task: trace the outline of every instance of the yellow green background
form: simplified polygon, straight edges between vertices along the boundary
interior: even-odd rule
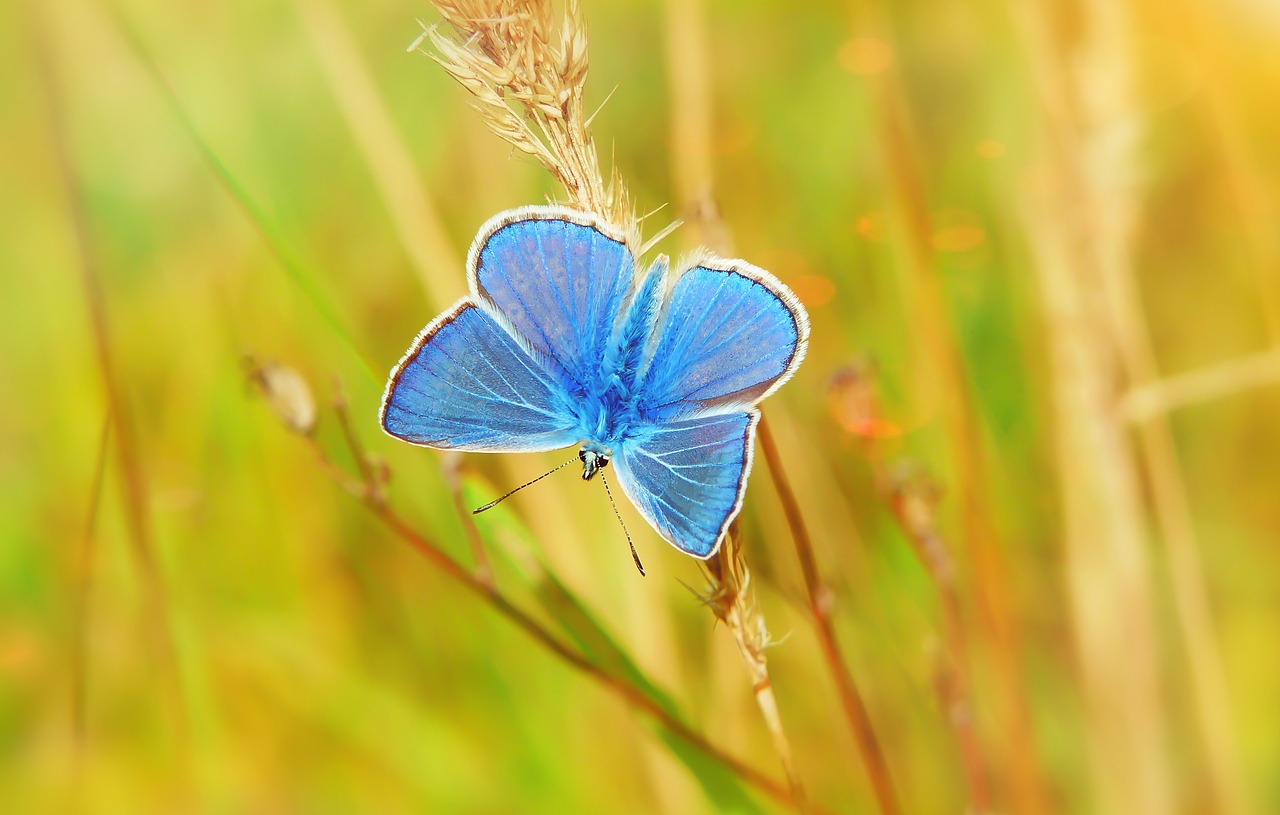
[[[1280,11],[1262,0],[838,2],[584,0],[592,58],[589,97],[606,104],[593,125],[604,161],[616,160],[643,212],[667,203],[646,228],[689,213],[698,132],[709,133],[711,190],[734,253],[774,272],[804,299],[814,324],[808,360],[765,410],[835,601],[837,632],[884,749],[904,813],[960,813],[970,799],[936,680],[946,648],[938,590],[886,508],[862,437],[829,391],[834,375],[854,363],[871,372],[886,416],[873,444],[887,471],[908,467],[937,486],[939,531],[956,564],[977,730],[996,812],[1280,812],[1280,107]],[[245,379],[245,354],[297,369],[320,404],[317,443],[354,473],[330,406],[339,381],[364,444],[389,467],[391,505],[463,564],[472,558],[439,456],[383,437],[375,419],[384,376],[422,326],[466,290],[461,259],[478,226],[496,212],[557,194],[545,172],[486,131],[462,91],[428,58],[404,50],[434,13],[426,3],[245,0],[198,2],[34,0],[0,5],[0,811],[15,812],[391,813],[783,812],[786,808],[677,747],[648,718],[535,643],[421,558],[331,480],[306,441],[286,431]],[[734,644],[697,597],[701,573],[622,506],[650,576],[637,576],[603,491],[564,471],[478,520],[502,592],[570,642],[570,616],[535,590],[547,567],[696,730],[737,757],[782,778]],[[877,811],[811,628],[802,579],[772,478],[758,466],[741,520],[752,586],[776,644],[768,652],[776,697],[810,799],[834,813]],[[464,458],[464,499],[475,506],[561,462],[560,454]],[[87,278],[100,287],[110,364],[98,356]],[[673,255],[701,235],[695,222],[662,244]],[[110,414],[106,374],[119,386],[121,414]]]

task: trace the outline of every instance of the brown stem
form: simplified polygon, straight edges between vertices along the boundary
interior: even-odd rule
[[[51,139],[73,233],[97,366],[101,374],[109,418],[116,437],[116,463],[119,468],[126,526],[133,557],[143,588],[147,631],[152,654],[165,676],[164,686],[180,743],[185,743],[186,721],[169,623],[169,603],[155,552],[147,478],[111,342],[111,334],[98,254],[93,239],[90,218],[69,135],[64,89],[55,66],[52,45],[42,20],[34,20],[39,68],[45,86]]]
[[[988,465],[983,448],[981,423],[936,263],[931,240],[933,226],[926,186],[914,142],[915,122],[900,74],[890,67],[867,78],[893,210],[904,232],[906,281],[910,287],[911,322],[919,334],[920,357],[915,367],[925,379],[925,392],[938,393],[941,423],[954,455],[959,509],[963,524],[961,537],[971,562],[982,630],[991,647],[1001,700],[1007,704],[1008,737],[1004,756],[1016,808],[1032,815],[1050,811],[1036,752],[1022,668],[1021,645],[1005,561],[996,529],[991,521]],[[859,35],[892,36],[886,0],[853,0],[854,27]]]
[[[809,601],[808,606],[814,621],[825,660],[838,689],[845,714],[873,788],[880,811],[886,815],[900,812],[887,762],[867,710],[841,652],[831,616],[831,597],[828,588],[822,583],[808,532],[767,423],[762,417],[758,427],[758,438],[787,522],[801,566]]]
[[[385,498],[368,456],[358,438],[351,421],[348,406],[339,383],[335,382],[335,395],[333,405],[343,437],[354,460],[369,500],[378,504],[384,503]]]
[[[461,489],[460,463],[455,452],[452,457],[447,457],[442,461],[441,468],[450,492],[452,501],[467,538],[474,562],[474,572],[477,578],[488,585],[493,585],[493,572],[484,543],[474,519],[474,515],[464,502]]]
[[[956,740],[966,779],[970,813],[989,813],[991,802],[989,779],[981,745],[972,717],[968,646],[954,564],[947,546],[937,529],[935,507],[937,491],[921,480],[891,472],[882,454],[877,429],[894,424],[885,419],[869,372],[862,366],[852,366],[839,373],[832,384],[833,404],[837,405],[838,419],[844,427],[860,437],[877,491],[932,581],[939,598],[946,655],[939,667],[937,683],[941,704]]]
[[[945,543],[936,530],[933,508],[928,499],[910,485],[897,484],[883,490],[886,503],[917,556],[932,579],[940,600],[944,638],[947,644],[947,655],[938,683],[941,700],[947,719],[953,730],[961,756],[969,794],[970,813],[987,813],[991,808],[989,785],[982,748],[973,722],[968,668],[968,648],[956,583],[954,566]],[[881,470],[875,479],[882,484],[889,484]]]
[[[776,697],[773,691],[766,654],[769,638],[763,617],[750,599],[750,572],[743,557],[739,525],[735,519],[721,548],[705,565],[710,587],[706,600],[716,617],[724,623],[732,635],[752,684],[752,692],[790,787],[792,800],[799,813],[812,812],[781,718]]]
[[[304,435],[324,464],[324,470],[396,535],[451,578],[484,600],[539,644],[575,668],[621,697],[630,705],[648,714],[676,736],[728,769],[745,782],[777,801],[789,804],[794,803],[787,786],[723,751],[669,712],[657,701],[624,678],[611,674],[560,640],[535,619],[515,605],[490,582],[473,573],[438,547],[435,543],[412,527],[403,517],[365,488],[342,476],[342,470],[333,463],[313,436]],[[354,432],[349,436],[343,435],[357,460],[365,454]],[[810,808],[819,815],[825,815],[822,811]]]
[[[88,682],[88,610],[92,592],[96,557],[94,541],[105,474],[112,420],[109,414],[103,423],[85,521],[74,564],[73,625],[72,682],[72,734],[77,761],[83,757],[86,737],[86,697]]]

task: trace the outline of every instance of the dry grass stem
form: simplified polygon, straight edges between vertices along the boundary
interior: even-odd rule
[[[901,812],[887,762],[868,711],[845,660],[835,632],[832,616],[832,595],[821,579],[809,534],[785,471],[782,461],[766,421],[762,418],[758,430],[759,444],[782,506],[802,570],[808,598],[808,608],[813,619],[825,661],[838,689],[846,719],[859,750],[862,762],[871,782],[879,810],[886,815]]]
[[[332,406],[346,445],[361,474],[360,479],[353,479],[330,456],[313,433],[299,432],[289,421],[282,421],[283,425],[308,443],[321,465],[322,470],[392,532],[449,577],[476,595],[547,650],[623,699],[626,703],[650,716],[678,737],[727,769],[746,783],[777,801],[791,803],[793,798],[789,788],[760,771],[726,753],[667,711],[660,702],[624,677],[609,672],[594,663],[580,651],[566,644],[533,617],[522,610],[498,590],[496,585],[452,558],[430,538],[417,530],[388,504],[383,486],[389,479],[389,473],[375,463],[364,448],[353,428],[345,401],[338,397]],[[256,384],[274,380],[250,370],[250,381]]]
[[[671,103],[670,128],[670,147],[676,214],[687,221],[691,229],[686,236],[692,243],[700,242],[725,255],[729,254],[729,234],[718,214],[714,200],[713,119],[714,106],[709,56],[715,52],[707,31],[705,0],[665,0],[667,75]]]
[[[673,108],[671,146],[673,180],[677,190],[679,215],[689,218],[704,246],[727,257],[730,253],[730,233],[719,217],[712,198],[713,181],[711,84],[705,52],[709,50],[702,0],[669,0],[666,4],[667,32],[666,43]],[[798,809],[809,812],[809,806],[782,721],[769,674],[765,648],[770,644],[766,621],[749,594],[750,575],[735,522],[716,557],[706,563],[706,602],[718,619],[724,623],[733,637],[752,684],[753,694],[781,764],[788,779]],[[677,220],[659,234],[664,234],[682,223]]]
[[[1049,36],[1049,22],[1035,17],[1027,24],[1042,90],[1058,116],[1046,118],[1049,141],[1064,174],[1046,200],[1057,212],[1033,219],[1042,223],[1041,263],[1051,327],[1056,327],[1061,381],[1066,382],[1058,419],[1075,438],[1064,439],[1063,465],[1072,469],[1091,462],[1080,448],[1100,454],[1091,470],[1064,474],[1074,561],[1072,582],[1099,743],[1096,758],[1106,812],[1163,811],[1171,803],[1170,774],[1163,751],[1157,656],[1145,645],[1155,638],[1138,473],[1120,413],[1114,409],[1113,381],[1121,378],[1137,388],[1154,386],[1157,368],[1133,274],[1133,236],[1140,214],[1134,169],[1143,127],[1133,101],[1134,69],[1128,56],[1141,28],[1130,9],[1096,1],[1088,3],[1078,39]],[[1187,654],[1195,716],[1205,753],[1205,770],[1220,812],[1248,812],[1227,699],[1227,691],[1186,491],[1167,419],[1157,412],[1138,427],[1139,449],[1150,477],[1156,524],[1169,555],[1172,592]],[[1097,502],[1111,510],[1112,529],[1095,530]],[[1076,493],[1105,489],[1095,502],[1082,503]],[[1097,576],[1112,575],[1114,586],[1100,585]],[[1079,390],[1070,392],[1072,375]]]
[[[1121,56],[1132,25],[1123,8],[1089,2],[1077,36],[1054,36],[1051,22],[1030,9],[1022,9],[1026,48],[1049,115],[1044,116],[1045,141],[1058,174],[1038,179],[1035,203],[1023,212],[1037,261],[1053,373],[1069,594],[1084,676],[1099,812],[1167,811],[1172,802],[1161,710],[1162,685],[1155,646],[1158,639],[1139,474],[1126,430],[1115,408],[1115,383],[1126,375],[1125,348],[1137,341],[1134,323],[1116,307],[1129,300],[1133,229],[1138,216],[1134,151],[1141,128],[1131,108],[1132,66]]]
[[[769,634],[763,617],[754,604],[750,591],[750,573],[741,550],[741,539],[735,524],[716,555],[704,564],[708,585],[703,599],[718,619],[727,626],[735,641],[752,684],[753,693],[790,786],[792,798],[799,812],[811,811],[781,719],[771,682],[765,650],[770,644]]]
[[[474,572],[478,580],[493,587],[493,572],[484,543],[475,522],[472,510],[466,506],[462,493],[461,469],[463,465],[461,454],[453,452],[441,456],[441,469],[450,493],[451,501],[462,525],[473,557]]]
[[[585,105],[585,85],[588,69],[587,35],[577,0],[569,0],[557,27],[551,0],[432,0],[449,29],[432,26],[424,31],[435,53],[430,55],[474,97],[473,107],[490,130],[517,149],[535,158],[562,184],[573,206],[595,214],[629,232],[637,228],[634,209],[616,168],[607,185],[600,172],[596,147],[588,125],[593,114]]]
[[[441,308],[453,299],[437,289],[443,279],[436,270],[461,268],[461,261],[457,256],[434,201],[420,182],[414,159],[385,105],[346,25],[331,0],[296,0],[300,14],[317,52],[319,64],[326,74],[340,110],[372,174],[398,237],[410,260],[431,306]]]
[[[956,739],[965,774],[969,798],[968,812],[974,815],[991,812],[988,768],[974,720],[969,669],[970,657],[954,563],[937,526],[936,507],[939,492],[932,485],[903,468],[891,468],[883,456],[877,429],[887,426],[873,380],[873,374],[865,367],[851,366],[838,373],[831,386],[831,401],[839,424],[859,436],[880,495],[938,592],[947,655],[939,667],[937,685],[942,707]]]
[[[51,139],[73,237],[90,326],[90,335],[115,440],[116,463],[121,477],[122,499],[131,552],[142,588],[144,607],[143,617],[150,654],[162,676],[161,686],[164,702],[169,709],[173,735],[185,759],[187,742],[187,719],[170,626],[170,606],[155,549],[148,480],[124,386],[114,351],[98,251],[94,243],[90,213],[70,140],[63,89],[55,63],[51,40],[44,25],[37,24],[39,66],[45,87]]]
[[[1090,55],[1109,74],[1103,91],[1094,86],[1080,89],[1078,108],[1085,136],[1076,144],[1087,146],[1087,195],[1112,205],[1131,197],[1131,221],[1116,219],[1122,225],[1113,243],[1099,243],[1103,306],[1116,349],[1119,370],[1127,382],[1138,387],[1156,381],[1159,374],[1135,275],[1132,232],[1137,229],[1140,205],[1135,177],[1131,183],[1123,169],[1137,166],[1143,125],[1132,105],[1129,82],[1115,80],[1116,64],[1132,58],[1131,42],[1141,34],[1140,22],[1122,8],[1102,0],[1090,0],[1088,5],[1094,33]],[[1209,785],[1220,812],[1236,815],[1249,812],[1229,704],[1229,696],[1188,495],[1170,424],[1162,414],[1138,426],[1139,451],[1149,480],[1156,526],[1169,558],[1169,573],[1175,610],[1186,651],[1195,720],[1201,739]],[[1100,220],[1110,214],[1101,206],[1087,211],[1096,219],[1089,234],[1108,235]],[[1264,293],[1270,295],[1270,278],[1258,277]],[[1087,82],[1093,74],[1081,74]]]
[[[1132,388],[1119,403],[1118,412],[1125,421],[1139,424],[1182,408],[1264,387],[1280,384],[1280,348],[1224,362],[1202,369],[1154,380]]]
[[[73,578],[71,699],[73,751],[78,763],[83,759],[87,733],[87,719],[86,700],[89,677],[89,614],[97,559],[95,541],[103,483],[105,475],[112,422],[109,414],[103,422],[84,525],[73,563]]]
[[[1022,648],[1005,563],[998,535],[989,517],[992,504],[987,485],[991,483],[982,446],[982,434],[956,334],[942,290],[931,241],[931,217],[922,174],[914,149],[914,125],[898,73],[890,67],[870,78],[879,147],[883,155],[892,203],[907,251],[906,275],[909,282],[910,323],[918,334],[922,394],[946,394],[933,397],[941,409],[941,419],[955,463],[955,481],[963,527],[962,539],[973,568],[982,632],[990,644],[1008,738],[1001,741],[1006,751],[1003,758],[1016,807],[1023,813],[1043,813],[1049,811],[1031,723],[1022,665]],[[859,0],[855,4],[855,26],[877,35],[889,30],[879,0]]]

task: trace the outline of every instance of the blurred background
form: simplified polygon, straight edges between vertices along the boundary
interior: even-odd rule
[[[487,132],[462,92],[430,59],[404,50],[435,12],[423,2],[36,0],[0,5],[0,267],[0,783],[6,812],[784,812],[792,808],[689,748],[616,692],[556,656],[411,547],[335,479],[358,477],[332,403],[340,382],[359,441],[386,466],[390,507],[468,570],[481,550],[503,595],[595,663],[625,670],[710,742],[781,783],[782,772],[733,640],[701,603],[701,572],[622,506],[650,575],[637,577],[604,493],[563,472],[468,525],[458,506],[476,506],[562,461],[559,454],[451,459],[383,437],[375,419],[385,374],[423,325],[466,290],[462,258],[478,226],[495,212],[557,194],[546,172]],[[804,300],[814,324],[810,354],[795,379],[767,402],[766,417],[831,594],[835,630],[878,737],[901,813],[1263,813],[1280,811],[1280,151],[1280,9],[1265,0],[881,2],[583,1],[592,57],[588,90],[600,152],[629,182],[651,235],[674,216],[689,222],[661,245],[670,253],[707,240],[774,272]],[[778,706],[809,800],[826,812],[881,812],[819,647],[775,478],[758,460],[740,523],[753,592],[776,644],[767,651]],[[315,436],[291,433],[246,377],[245,355],[295,370],[315,396]]]

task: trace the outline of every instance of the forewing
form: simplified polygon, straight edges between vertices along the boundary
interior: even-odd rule
[[[574,425],[554,380],[496,319],[465,298],[424,329],[392,373],[382,402],[381,423],[387,433],[410,442],[434,448],[484,452],[529,452],[556,449],[578,442]]]
[[[669,542],[682,551],[704,560],[715,553],[731,521],[738,513],[750,468],[754,433],[759,414],[753,411],[708,416],[651,426],[636,438],[623,443],[613,459],[624,491],[649,522]]]
[[[584,214],[556,207],[530,207],[502,214],[481,230],[469,258],[473,291],[480,303],[493,309],[554,368],[558,368],[583,387],[599,373],[600,363],[634,276],[634,259],[621,237]]]
[[[652,420],[684,417],[729,405],[749,405],[759,401],[783,383],[802,362],[809,331],[807,315],[795,295],[772,275],[743,261],[708,259],[687,271],[675,282],[652,359],[642,381],[643,411]]]

